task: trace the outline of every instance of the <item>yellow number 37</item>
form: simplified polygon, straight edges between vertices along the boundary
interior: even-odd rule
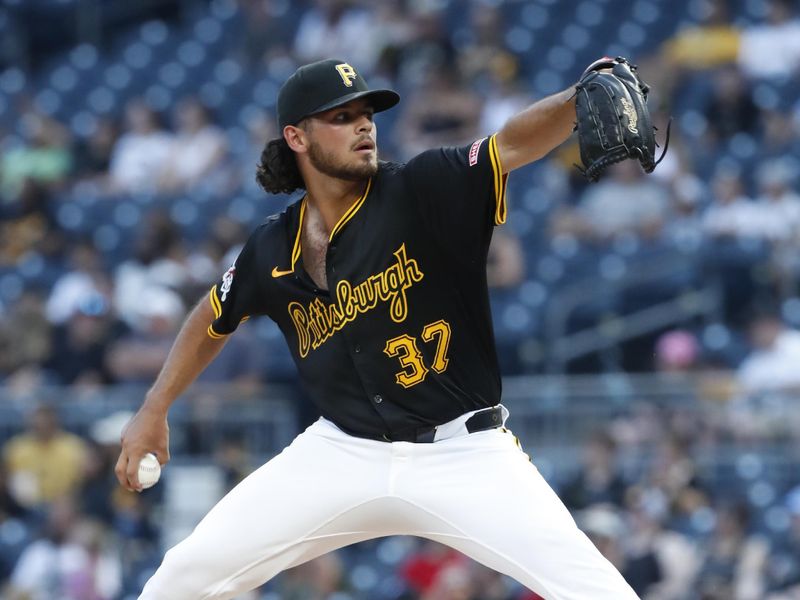
[[[387,341],[383,351],[390,357],[398,357],[403,370],[395,375],[397,383],[407,388],[423,381],[430,370],[423,362],[423,357],[418,347],[416,338],[408,335],[404,334]],[[444,319],[429,324],[424,327],[421,336],[423,342],[430,342],[436,339],[437,345],[433,362],[430,368],[439,373],[444,372],[448,366],[447,354],[451,333],[450,325]]]

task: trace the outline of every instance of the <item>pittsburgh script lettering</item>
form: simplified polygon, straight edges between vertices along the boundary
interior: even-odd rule
[[[404,243],[393,253],[397,260],[384,271],[371,276],[355,286],[343,279],[336,285],[334,299],[328,304],[317,298],[306,307],[297,302],[288,303],[288,311],[297,331],[300,357],[306,357],[310,349],[317,349],[335,333],[360,315],[374,308],[379,301],[389,303],[389,310],[392,320],[399,323],[405,320],[408,310],[406,290],[415,283],[421,281],[424,275],[415,260],[407,257]]]

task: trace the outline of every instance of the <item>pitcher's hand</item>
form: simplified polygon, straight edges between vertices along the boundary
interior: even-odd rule
[[[121,439],[121,452],[115,468],[115,473],[121,485],[131,491],[142,491],[138,479],[138,469],[139,463],[143,456],[149,452],[155,454],[162,466],[169,461],[169,429],[165,412],[143,405],[124,428]]]

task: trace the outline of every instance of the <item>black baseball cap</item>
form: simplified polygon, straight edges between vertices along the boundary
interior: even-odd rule
[[[400,97],[395,91],[384,89],[370,90],[364,78],[349,64],[342,60],[334,59],[327,59],[299,67],[280,88],[277,101],[277,119],[280,132],[286,125],[295,125],[306,117],[334,108],[356,99],[367,98],[377,113],[388,109],[399,103]]]

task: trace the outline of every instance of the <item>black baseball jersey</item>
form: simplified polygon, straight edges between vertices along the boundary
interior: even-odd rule
[[[487,253],[494,225],[505,222],[505,177],[502,173],[494,135],[464,147],[429,150],[402,164],[380,162],[377,174],[369,180],[363,194],[342,217],[331,233],[326,258],[328,290],[320,290],[302,267],[300,239],[306,199],[302,199],[260,225],[250,237],[235,262],[209,294],[216,318],[207,331],[214,338],[232,333],[243,319],[266,314],[279,325],[297,365],[301,382],[322,414],[350,434],[379,439],[446,422],[465,412],[495,405],[500,402],[501,386],[494,342],[486,275]]]

